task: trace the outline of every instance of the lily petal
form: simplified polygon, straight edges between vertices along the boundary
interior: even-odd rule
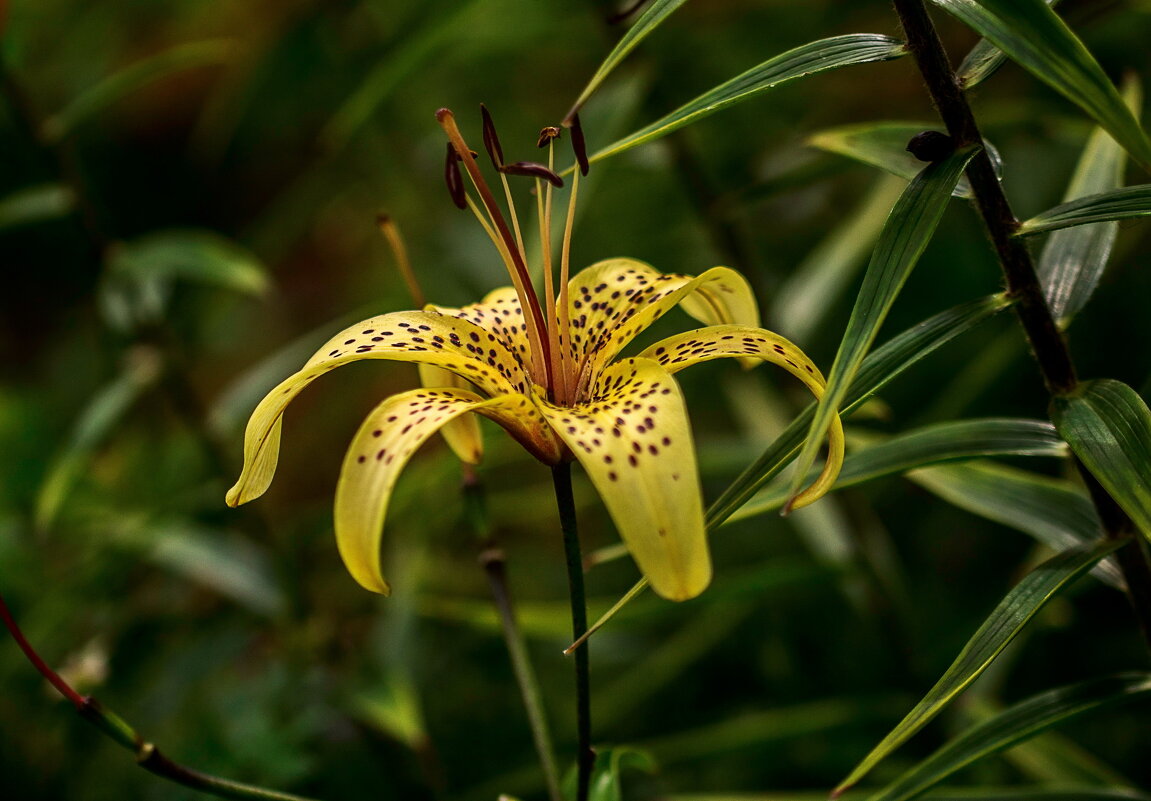
[[[606,367],[586,402],[572,407],[561,407],[536,399],[545,417],[583,465],[639,567],[659,595],[672,600],[686,600],[701,593],[711,580],[711,565],[707,547],[696,458],[683,398],[677,383],[666,370],[650,359],[626,359]]]
[[[681,303],[688,314],[707,324],[733,323],[750,326],[758,325],[758,310],[751,287],[740,274],[726,267],[715,267],[696,277],[661,273],[648,265],[632,259],[611,259],[589,267],[573,278],[569,289],[573,355],[577,364],[583,364],[583,380],[584,386],[638,334],[676,305]]]
[[[640,354],[640,358],[654,359],[671,374],[699,362],[728,357],[768,361],[783,368],[803,382],[818,399],[822,397],[826,384],[824,377],[803,351],[785,338],[764,329],[733,325],[719,325],[678,334],[655,343]],[[828,456],[822,471],[813,484],[797,495],[790,508],[795,509],[811,504],[831,488],[842,466],[844,455],[844,436],[841,422],[837,414],[828,428]]]
[[[467,464],[478,464],[483,458],[483,441],[479,423],[474,415],[464,415],[445,423],[440,430],[441,435],[458,459]],[[471,383],[444,368],[430,364],[417,364],[421,385],[426,388],[443,387],[462,389],[470,389]]]
[[[492,291],[479,302],[458,308],[428,304],[427,309],[474,323],[494,335],[515,358],[525,373],[530,362],[530,341],[522,308],[515,287],[504,287]]]
[[[526,396],[511,394],[487,400],[467,390],[442,388],[414,390],[392,396],[380,403],[366,418],[355,435],[344,459],[335,497],[335,527],[338,549],[350,573],[364,588],[387,595],[390,589],[381,572],[379,550],[388,503],[397,477],[415,450],[444,425],[469,412],[484,414],[517,433],[522,420],[534,413],[534,406]]]
[[[281,382],[258,404],[249,420],[245,433],[243,470],[236,484],[227,493],[226,502],[233,507],[263,495],[270,483],[278,460],[281,417],[285,408],[298,393],[315,379],[343,364],[363,359],[385,359],[437,365],[468,379],[493,396],[527,392],[530,384],[515,359],[491,333],[468,321],[431,312],[397,312],[368,319],[338,334],[316,352],[301,370]]]

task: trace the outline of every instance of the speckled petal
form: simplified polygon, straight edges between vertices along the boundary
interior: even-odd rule
[[[522,308],[514,287],[504,287],[490,292],[481,302],[458,308],[430,305],[426,308],[446,315],[468,320],[493,334],[515,358],[525,372],[531,360],[529,350],[530,344]]]
[[[478,464],[483,458],[483,439],[477,418],[473,415],[464,415],[446,422],[440,429],[440,434],[456,456],[462,461],[468,464]],[[438,387],[471,390],[471,383],[444,368],[430,364],[418,364],[418,369],[421,385],[426,388],[434,388]]]
[[[726,357],[767,361],[780,366],[799,379],[810,389],[817,399],[822,397],[826,383],[820,371],[800,349],[785,338],[764,329],[723,324],[678,334],[656,343],[642,352],[639,356],[655,360],[671,373],[700,362]],[[814,502],[831,488],[843,463],[844,453],[844,435],[839,417],[835,416],[828,430],[828,457],[821,473],[815,482],[796,497],[791,508],[796,509]]]
[[[468,412],[484,414],[514,429],[531,403],[526,397],[517,395],[486,399],[465,390],[444,388],[408,391],[386,399],[369,414],[355,435],[343,462],[335,499],[335,529],[339,551],[350,573],[364,588],[387,595],[390,588],[382,576],[379,553],[384,521],[391,493],[398,475],[416,449],[445,424]]]
[[[367,319],[338,334],[316,352],[301,370],[283,381],[260,402],[250,418],[245,432],[244,465],[240,478],[227,494],[226,502],[233,507],[260,496],[270,484],[278,458],[281,415],[292,399],[315,379],[343,364],[362,359],[385,359],[437,365],[462,376],[493,396],[526,392],[530,385],[515,360],[493,334],[468,321],[431,312],[397,312]]]
[[[571,316],[571,341],[576,364],[582,364],[583,385],[592,382],[599,370],[612,359],[637,335],[674,306],[681,303],[688,314],[707,324],[733,323],[751,326],[758,325],[758,310],[750,286],[740,274],[726,267],[713,268],[696,277],[661,273],[648,265],[632,259],[613,259],[588,267],[572,279],[569,289]]]
[[[584,467],[598,491],[637,564],[658,594],[672,600],[686,600],[700,594],[711,580],[711,566],[706,540],[696,457],[682,395],[672,375],[649,359],[626,359],[606,368],[587,402],[568,408],[539,402],[545,416]]]

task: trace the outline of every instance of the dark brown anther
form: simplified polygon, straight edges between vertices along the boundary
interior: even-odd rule
[[[445,181],[453,203],[460,209],[467,209],[466,194],[459,165],[460,158],[449,141],[447,145],[447,153],[445,165]]]
[[[552,140],[560,138],[562,131],[559,127],[553,126],[548,126],[541,129],[537,142],[537,148],[545,148]]]
[[[503,165],[503,153],[492,117],[486,106],[481,103],[481,109],[483,128],[483,142],[495,169],[499,170]]]
[[[917,134],[910,139],[905,149],[919,160],[925,162],[938,162],[948,157],[954,152],[955,146],[951,137],[939,131],[929,130]]]
[[[525,176],[542,179],[547,181],[557,188],[562,188],[564,184],[561,177],[544,165],[533,162],[518,162],[502,166],[501,172],[510,175]]]
[[[587,177],[589,169],[589,162],[586,150],[586,145],[578,113],[573,115],[570,122],[572,147],[578,163],[581,175]]]

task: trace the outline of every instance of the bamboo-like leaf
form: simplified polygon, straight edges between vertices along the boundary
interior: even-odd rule
[[[1142,398],[1132,389],[1121,382],[1109,378],[1081,383],[1073,394],[1055,398],[1052,403],[1052,419],[1060,433],[1086,467],[1146,536],[1151,539],[1151,412]]]
[[[926,797],[932,801],[1151,801],[1151,796],[1136,790],[1116,788],[1105,788],[1087,785],[1079,786],[1069,785],[1056,787],[998,788],[974,788],[950,791],[946,790],[932,792]]]
[[[1118,231],[1118,222],[1105,222],[1054,232],[1046,241],[1039,260],[1039,276],[1053,316],[1064,329],[1074,316],[1084,306],[1097,285],[1108,260]],[[1103,129],[1096,129],[1088,141],[1062,201],[1067,202],[1086,196],[1112,191],[1122,186],[1126,153]],[[1123,98],[1136,116],[1141,105],[1141,89],[1137,80],[1129,76],[1124,85]]]
[[[578,112],[605,79],[632,50],[672,13],[684,4],[687,0],[654,0],[628,30],[600,65],[574,103],[568,114],[568,118]]]
[[[1124,544],[1125,540],[1108,540],[1089,547],[1075,548],[1058,554],[1033,569],[1008,593],[978,629],[940,679],[893,730],[857,765],[836,789],[832,795],[839,795],[856,784],[876,765],[922,728],[979,676],[1051,598],[1103,558]]]
[[[874,167],[909,181],[913,180],[924,167],[924,163],[907,151],[908,142],[914,136],[925,131],[939,128],[939,123],[906,121],[883,121],[839,126],[822,130],[808,137],[807,144],[825,151],[835,153]],[[953,191],[953,196],[970,198],[971,190],[966,178],[961,178]],[[998,158],[992,160],[998,165]]]
[[[1151,169],[1151,142],[1091,53],[1050,7],[1041,0],[932,0],[935,4],[945,9],[995,44],[1012,59],[1084,110],[1114,137],[1144,168]]]
[[[114,276],[148,281],[179,278],[223,287],[250,294],[260,294],[268,288],[269,282],[265,268],[257,257],[234,241],[208,230],[190,229],[168,229],[149,234],[121,245],[112,256],[109,270]]]
[[[980,39],[963,60],[956,72],[957,81],[966,91],[974,87],[993,74],[1007,58],[1006,54],[987,39]],[[1050,6],[1055,6],[1060,0],[1043,0]]]
[[[1151,215],[1151,184],[1141,184],[1079,198],[1051,208],[1022,223],[1015,236],[1027,236],[1087,224]]]
[[[1070,718],[1118,704],[1140,699],[1151,692],[1151,673],[1126,673],[1094,679],[1049,691],[1015,704],[993,718],[969,729],[951,741],[882,790],[868,797],[867,801],[906,801],[922,794],[960,769],[982,758],[1004,750]]]
[[[653,141],[720,110],[792,80],[845,66],[889,60],[902,56],[906,52],[901,41],[879,34],[850,34],[816,41],[793,49],[760,64],[699,96],[661,119],[603,148],[591,157],[592,162],[608,158],[638,145]]]
[[[150,83],[177,72],[197,67],[227,63],[235,53],[236,41],[228,39],[214,39],[183,44],[141,60],[109,76],[78,96],[67,106],[44,122],[44,136],[50,141],[58,141],[69,135],[77,126],[122,98]]]
[[[942,312],[899,334],[864,360],[846,397],[841,414],[845,416],[865,402],[880,389],[911,366],[944,344],[1011,305],[1011,301],[1003,294],[996,294],[972,301]],[[734,480],[705,513],[708,530],[714,530],[721,525],[765,484],[777,475],[798,453],[817,406],[812,402],[771,444],[759,458]],[[601,629],[608,621],[646,588],[646,580],[642,579],[591,626],[582,641]],[[574,643],[566,650],[571,651],[579,643]]]
[[[805,444],[797,460],[798,465],[789,493],[793,498],[814,461],[833,415],[837,414],[857,371],[895,299],[933,234],[954,188],[966,165],[978,149],[967,148],[928,166],[911,183],[897,202],[890,215],[874,251],[828,379],[827,389],[818,406]]]
[[[1068,453],[1066,445],[1056,432],[1053,426],[1045,421],[1014,419],[979,419],[935,424],[901,434],[851,454],[846,459],[832,490],[840,489],[882,477],[945,462],[1000,455],[1065,457]],[[733,521],[781,508],[787,499],[787,487],[778,486],[758,496],[731,516]]]
[[[1053,550],[1060,551],[1097,540],[1102,534],[1102,527],[1093,504],[1081,487],[1067,480],[1054,478],[987,461],[973,462],[924,468],[907,473],[907,478],[959,508],[1027,534]],[[1094,575],[1112,586],[1122,589],[1125,585],[1114,559],[1108,558],[1091,570]]]

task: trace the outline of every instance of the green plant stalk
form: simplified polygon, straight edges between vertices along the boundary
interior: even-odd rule
[[[527,652],[525,638],[518,624],[506,574],[506,558],[503,550],[495,546],[491,536],[483,486],[470,465],[464,465],[463,491],[467,519],[484,548],[478,559],[487,577],[514,675],[526,711],[534,745],[544,776],[550,801],[563,801],[553,744],[545,713],[537,677]]]
[[[1069,395],[1079,384],[1071,355],[1051,313],[1025,242],[1014,236],[1020,227],[984,149],[973,158],[966,169],[974,200],[997,254],[1010,296],[1017,300],[1015,308],[1050,395]],[[910,50],[956,148],[982,143],[982,135],[922,0],[892,0]],[[1146,643],[1151,649],[1151,566],[1138,537],[1119,550],[1116,555],[1128,587],[1128,595]],[[1105,537],[1119,539],[1135,530],[1129,518],[1076,458],[1075,461],[1104,525]]]
[[[552,467],[553,482],[564,541],[569,584],[573,639],[578,640],[587,631],[587,616],[583,569],[572,488],[570,461]],[[591,774],[595,757],[591,747],[590,693],[588,646],[586,641],[574,651],[577,713],[577,792],[575,801],[587,801]]]
[[[82,696],[41,658],[24,636],[0,594],[0,619],[26,657],[41,675],[74,706],[81,716],[111,739],[134,753],[138,764],[143,768],[165,779],[192,789],[222,798],[263,801],[315,801],[309,798],[241,783],[197,771],[175,762],[166,756],[152,743],[147,741],[126,721],[90,696]]]

